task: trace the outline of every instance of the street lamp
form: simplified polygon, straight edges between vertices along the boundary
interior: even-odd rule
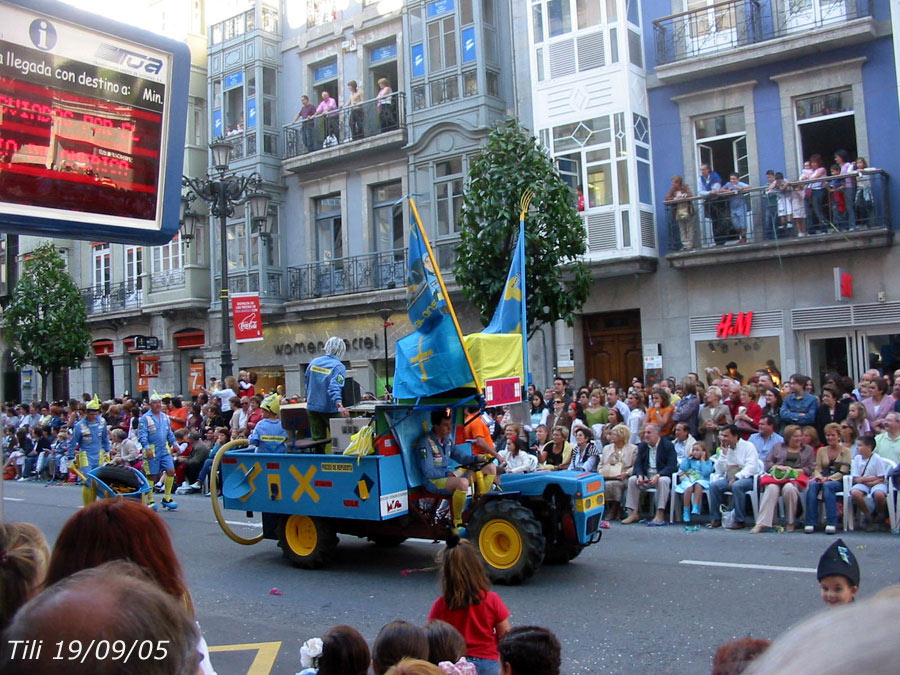
[[[220,261],[221,341],[221,378],[233,375],[233,365],[230,344],[230,318],[227,255],[227,218],[235,213],[235,206],[247,203],[252,220],[256,223],[266,219],[268,212],[268,195],[262,190],[263,178],[257,171],[245,176],[228,171],[232,145],[220,137],[209,144],[213,157],[214,173],[203,178],[190,178],[184,175],[182,184],[188,191],[182,199],[181,219],[184,239],[189,242],[193,237],[198,217],[190,209],[190,203],[198,197],[209,206],[211,215],[219,218],[220,240]]]
[[[387,394],[388,387],[390,387],[389,370],[387,331],[388,327],[395,325],[389,321],[389,319],[394,311],[389,308],[383,308],[378,310],[378,314],[382,317],[383,323],[384,359],[385,365],[385,394]]]

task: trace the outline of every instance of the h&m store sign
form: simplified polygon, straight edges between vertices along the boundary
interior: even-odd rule
[[[727,338],[733,336],[744,336],[749,337],[752,330],[753,316],[753,312],[741,312],[739,313],[722,313],[720,322],[716,327],[716,337],[720,339]]]

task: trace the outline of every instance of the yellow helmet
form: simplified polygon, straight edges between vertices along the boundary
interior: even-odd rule
[[[86,410],[100,411],[101,403],[98,396],[95,394],[91,400],[86,404]]]
[[[273,393],[265,398],[260,405],[261,408],[267,410],[276,416],[280,414],[280,398],[277,393]]]

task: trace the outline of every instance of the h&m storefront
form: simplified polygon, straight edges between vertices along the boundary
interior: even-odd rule
[[[741,311],[736,308],[729,308],[717,315],[690,317],[689,321],[691,341],[693,349],[692,360],[693,368],[704,380],[709,368],[717,367],[724,375],[729,364],[734,363],[746,381],[756,370],[766,369],[773,375],[773,380],[780,381],[782,373],[785,369],[784,329],[783,312],[779,310],[761,312]]]

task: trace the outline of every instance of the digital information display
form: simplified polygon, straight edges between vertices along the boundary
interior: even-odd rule
[[[0,3],[0,220],[0,230],[132,243],[166,243],[177,231],[183,160],[189,54],[186,45],[55,3],[36,2]]]

